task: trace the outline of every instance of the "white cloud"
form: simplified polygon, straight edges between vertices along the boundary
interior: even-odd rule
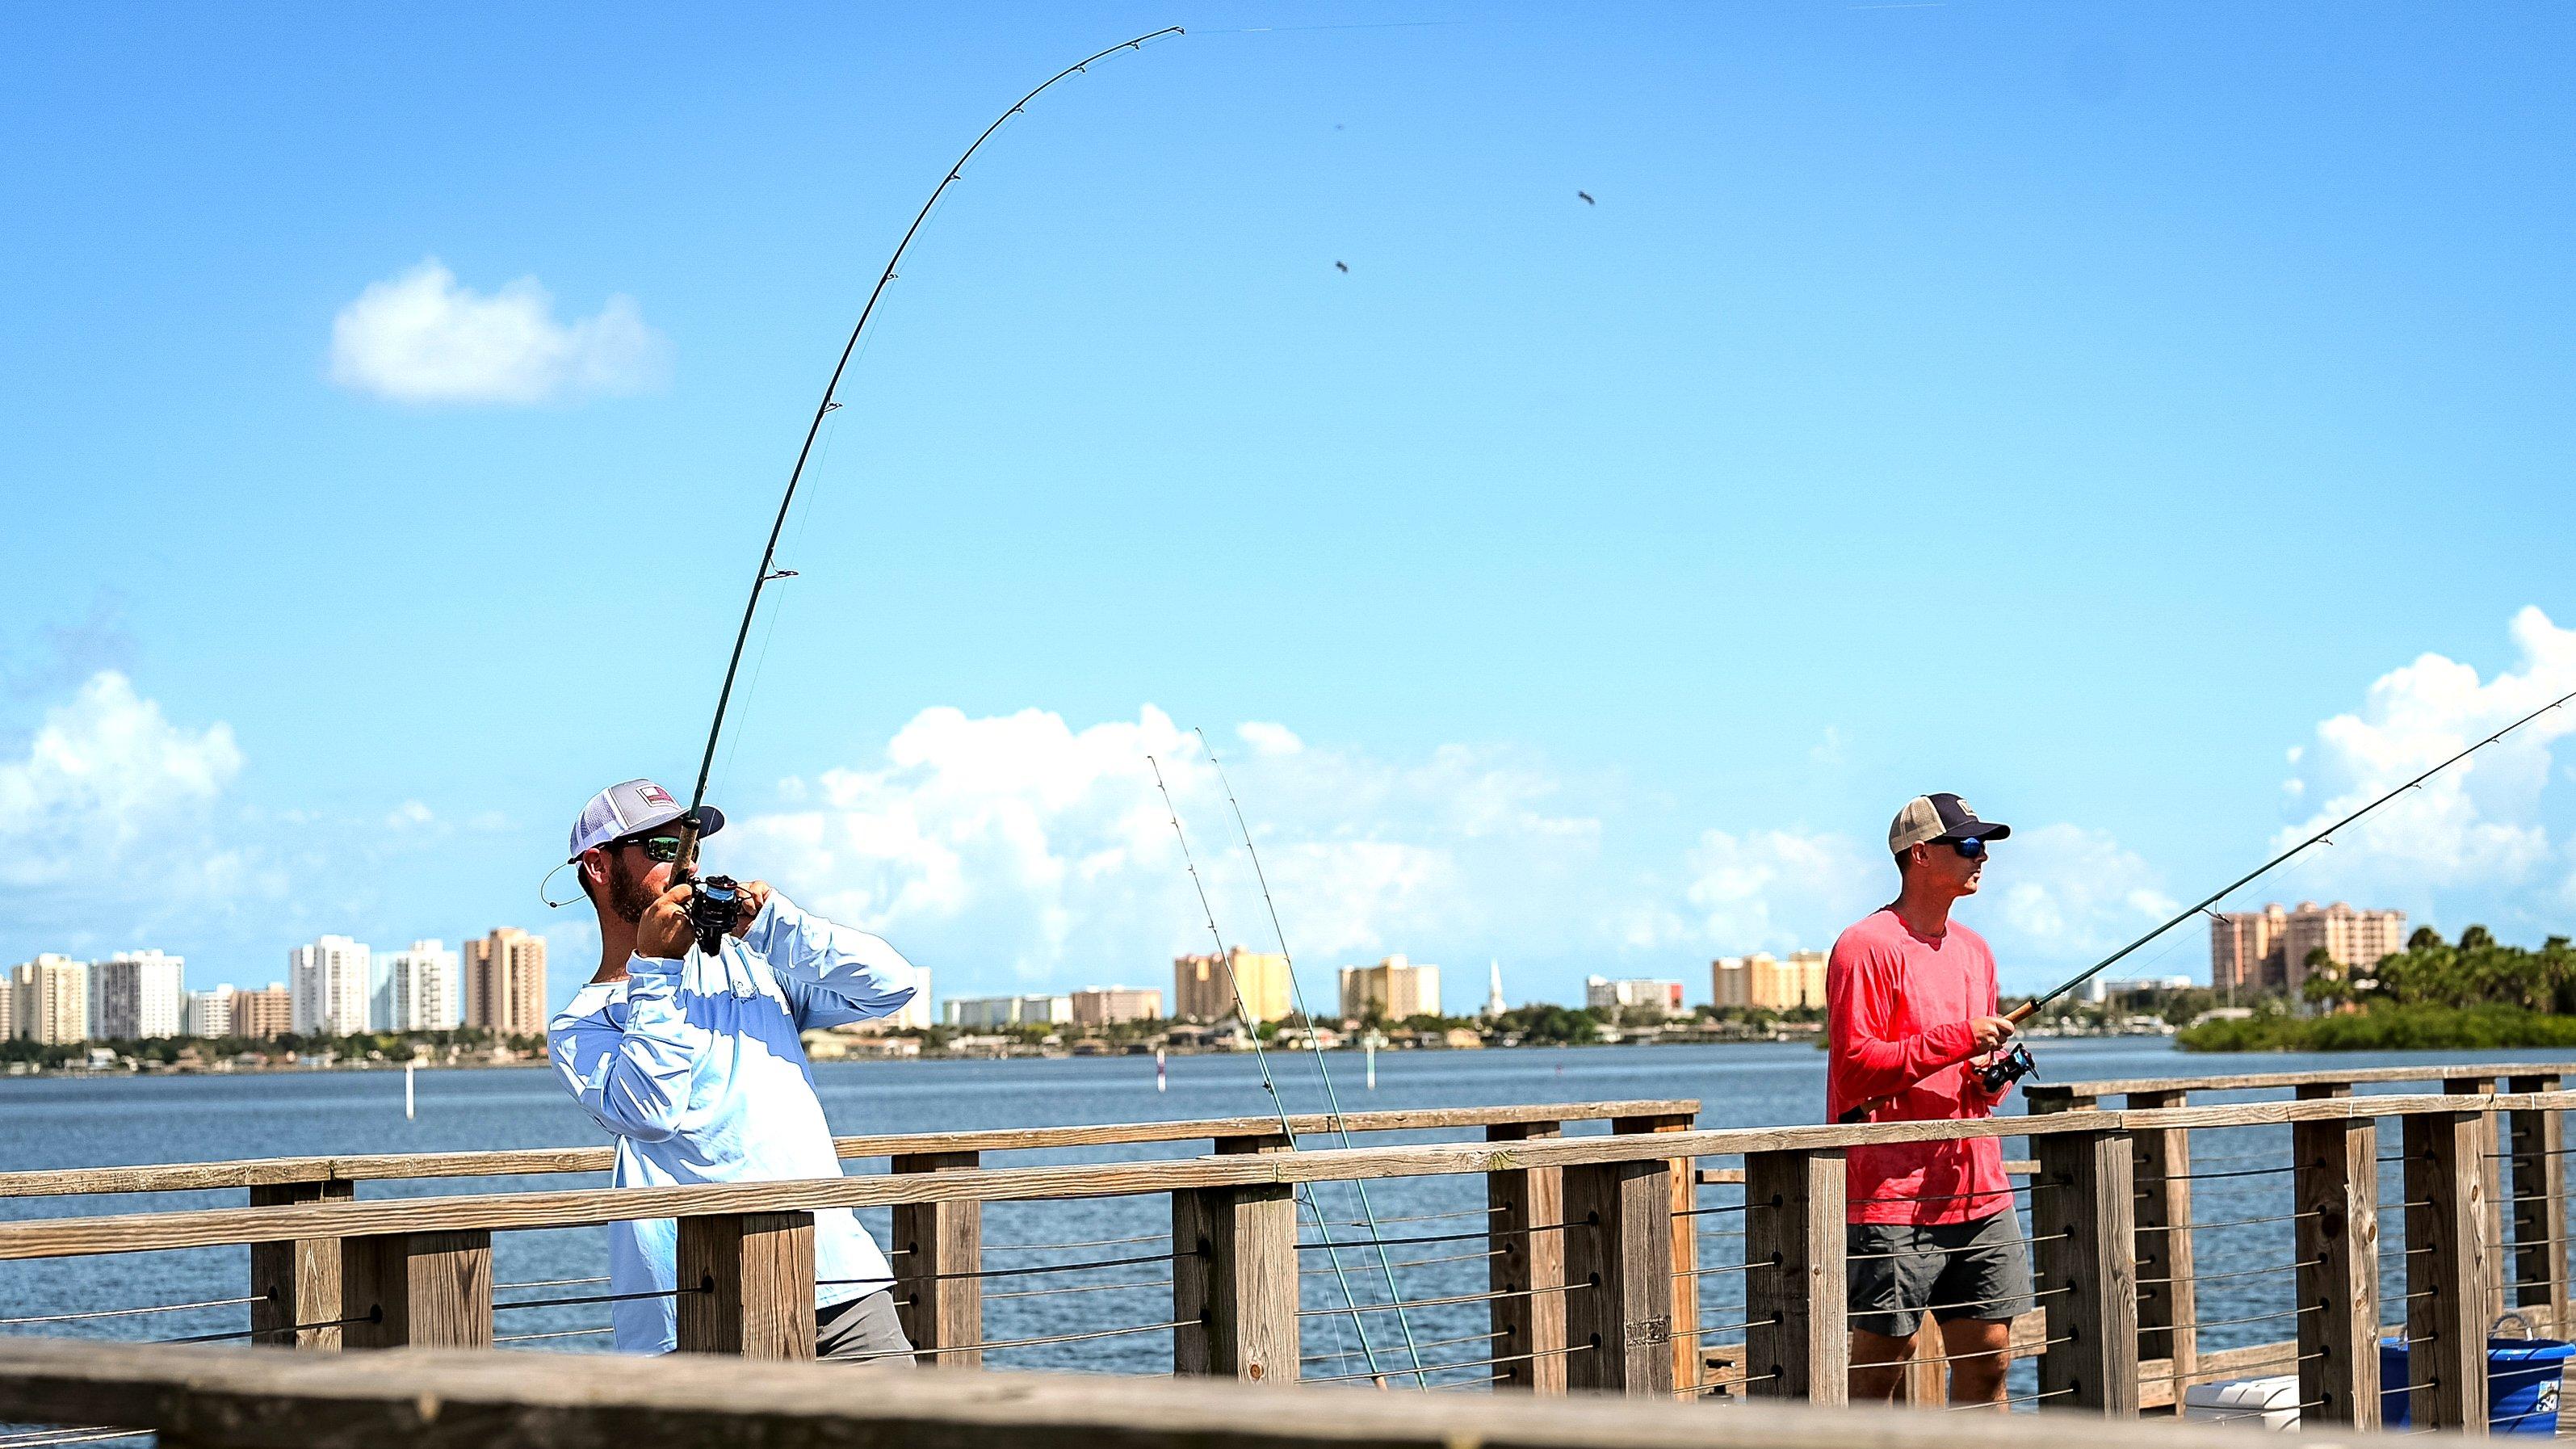
[[[1987,892],[1993,894],[2000,916],[1989,932],[2003,956],[2027,958],[2033,965],[2087,963],[2171,916],[2179,905],[2158,888],[2155,873],[2140,856],[2120,846],[2109,833],[2064,823],[2021,830],[2000,846],[1987,874]]]
[[[2429,890],[2458,887],[2488,894],[2534,880],[2558,855],[2541,814],[2554,741],[2576,730],[2576,707],[2551,712],[2392,802],[2302,859],[2301,877],[2327,883],[2337,894],[2400,893],[2419,899]],[[2282,828],[2275,845],[2282,849],[2344,817],[2379,795],[2561,695],[2576,691],[2576,631],[2559,628],[2537,607],[2525,607],[2511,621],[2510,632],[2522,655],[2520,666],[2482,682],[2474,668],[2431,652],[2373,682],[2361,709],[2322,721],[2291,795],[2317,798],[2312,815]]]
[[[746,811],[709,849],[742,855],[815,910],[882,930],[942,973],[943,991],[1118,978],[1157,985],[1173,953],[1208,949],[1208,932],[1147,755],[1159,760],[1228,942],[1267,944],[1271,926],[1229,806],[1197,738],[1150,705],[1135,718],[1075,728],[1049,711],[976,718],[949,707],[923,710],[889,742],[881,764],[783,782],[776,811]],[[1228,760],[1291,944],[1318,991],[1335,965],[1393,949],[1416,953],[1544,930],[1552,943],[1566,937],[1565,898],[1598,846],[1598,822],[1550,810],[1555,780],[1504,752],[1452,745],[1415,764],[1397,765],[1306,744],[1278,724],[1237,727],[1251,753]]]
[[[140,698],[124,674],[103,670],[88,679],[69,702],[47,711],[23,758],[0,764],[0,819],[9,820],[13,845],[0,855],[0,880],[13,885],[51,885],[102,880],[162,830],[200,815],[238,774],[243,760],[228,726],[218,723],[195,732],[172,724],[155,701]]]
[[[1718,954],[1822,948],[1840,931],[1894,894],[1895,874],[1883,851],[1873,856],[1848,835],[1777,830],[1734,833],[1709,829],[1689,856],[1691,879],[1684,892],[1692,910],[1686,933]],[[1642,944],[1658,932],[1631,936]]]
[[[387,814],[384,821],[385,828],[392,831],[401,831],[415,829],[435,823],[437,817],[430,807],[417,799],[405,801]]]
[[[634,299],[613,294],[596,316],[565,323],[555,319],[552,296],[532,277],[518,279],[487,295],[459,285],[453,273],[433,257],[392,279],[373,283],[334,317],[330,376],[341,386],[400,402],[529,404],[583,396],[634,393],[659,385],[669,370],[669,343],[644,323]]]

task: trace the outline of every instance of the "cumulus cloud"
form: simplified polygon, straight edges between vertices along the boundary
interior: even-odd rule
[[[243,761],[229,726],[219,723],[194,730],[171,723],[157,702],[140,697],[121,672],[101,671],[88,678],[69,701],[48,710],[22,758],[0,763],[0,818],[10,821],[13,848],[0,854],[0,881],[19,886],[102,885],[177,827],[197,820],[238,775]]]
[[[332,381],[350,389],[405,403],[524,404],[644,391],[660,384],[669,369],[669,343],[645,323],[633,298],[613,294],[597,315],[564,323],[555,317],[553,297],[531,276],[486,295],[465,286],[434,256],[392,279],[372,283],[334,319],[330,366]]]
[[[2576,729],[2576,707],[2551,712],[2386,806],[2303,859],[2303,879],[2328,880],[2339,893],[2399,892],[2420,900],[2427,891],[2458,887],[2489,893],[2533,881],[2561,862],[2541,813],[2555,742]],[[2359,710],[2327,719],[2316,728],[2314,746],[2291,757],[2300,772],[2289,784],[2289,799],[2316,801],[2311,813],[2282,828],[2275,845],[2284,849],[2534,709],[2576,689],[2576,630],[2560,629],[2537,607],[2523,608],[2509,630],[2521,656],[2519,665],[2482,682],[2476,668],[2430,652],[2374,681]]]
[[[746,810],[709,850],[739,853],[819,911],[887,931],[962,988],[1113,979],[1157,983],[1175,952],[1208,950],[1210,938],[1148,757],[1158,760],[1228,942],[1262,945],[1270,938],[1269,920],[1224,793],[1196,736],[1148,705],[1134,718],[1076,727],[1047,710],[975,718],[950,707],[924,710],[897,732],[880,761],[783,783],[776,810]],[[1484,943],[1541,928],[1562,940],[1564,922],[1544,920],[1598,848],[1598,821],[1555,809],[1556,781],[1508,752],[1452,745],[1403,765],[1306,744],[1281,725],[1237,727],[1250,751],[1227,758],[1289,939],[1319,991],[1333,966],[1394,949],[1423,953],[1431,942]]]
[[[1683,892],[1690,908],[1688,915],[1666,917],[1663,927],[1631,934],[1639,945],[1682,934],[1721,954],[1820,948],[1844,927],[1891,896],[1895,879],[1883,852],[1867,853],[1854,838],[1840,834],[1769,830],[1734,833],[1715,829],[1705,832],[1689,855],[1690,879]]]
[[[2179,904],[2162,891],[2152,867],[2106,832],[2060,823],[2019,831],[2001,848],[1987,878],[2000,917],[1989,931],[2001,953],[2023,955],[2034,964],[2086,964],[2172,915]]]

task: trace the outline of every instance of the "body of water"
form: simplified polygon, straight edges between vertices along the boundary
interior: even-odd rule
[[[417,1075],[418,1118],[405,1121],[400,1072],[293,1073],[237,1076],[0,1079],[0,1164],[16,1170],[298,1155],[482,1150],[604,1143],[608,1139],[543,1070],[428,1070]],[[1329,1057],[1344,1107],[1355,1110],[1673,1097],[1699,1098],[1705,1128],[1816,1123],[1822,1116],[1824,1054],[1806,1045],[1381,1053],[1373,1092],[1353,1052]],[[1273,1108],[1250,1056],[1172,1058],[1167,1092],[1156,1093],[1151,1058],[833,1063],[815,1071],[832,1128],[843,1135],[1268,1114]],[[1350,1185],[1324,1184],[1303,1217],[1305,1238],[1365,1239],[1359,1223],[1372,1213],[1387,1236],[1422,1240],[1386,1250],[1406,1300],[1482,1292],[1487,1281],[1480,1178],[1388,1180],[1369,1187],[1369,1214]],[[248,1251],[232,1247],[0,1265],[0,1320],[241,1296]],[[987,1337],[1015,1339],[1168,1320],[1168,1263],[1135,1264],[987,1282]],[[2290,1225],[2285,1219],[2197,1233],[2203,1325],[2207,1348],[2291,1337]],[[985,1214],[990,1268],[1052,1266],[1161,1253],[1166,1243],[1060,1249],[1049,1245],[1144,1237],[1169,1229],[1167,1198],[992,1205]],[[2176,1053],[2163,1038],[2037,1042],[2045,1081],[2516,1060],[2515,1053],[2205,1056]],[[1381,1365],[1406,1362],[1408,1335],[1425,1360],[1462,1365],[1443,1377],[1463,1385],[1490,1374],[1483,1304],[1364,1315],[1367,1343]],[[503,1285],[605,1274],[604,1232],[578,1229],[496,1234],[496,1280]],[[1167,1372],[1170,1335],[1161,1332],[996,1351],[996,1366]],[[244,1329],[247,1310],[235,1307],[9,1326],[10,1332],[162,1339]],[[0,1217],[40,1217],[241,1205],[239,1191],[0,1201]],[[2196,1217],[2211,1222],[2287,1213],[2289,1174],[2256,1171],[2197,1184]],[[1341,1276],[1323,1251],[1306,1252],[1302,1295],[1309,1310],[1345,1307],[1345,1286],[1363,1302],[1386,1301],[1385,1272],[1375,1254],[1344,1249]],[[2245,1128],[2195,1134],[2196,1170],[2287,1168],[2287,1129]],[[365,1199],[605,1184],[597,1174],[360,1184]],[[1366,1368],[1352,1316],[1336,1314],[1306,1321],[1307,1376],[1326,1377]],[[501,1311],[501,1336],[566,1334],[606,1324],[604,1304]],[[1207,1150],[1201,1142],[1006,1154],[989,1165],[1184,1157]],[[1292,1111],[1322,1110],[1326,1101],[1312,1056],[1273,1055],[1280,1094]],[[1743,1321],[1741,1274],[1717,1272],[1701,1279],[1704,1323]],[[1732,1214],[1703,1217],[1702,1263],[1738,1262]],[[605,1349],[605,1336],[524,1338],[530,1349]],[[1372,1134],[1361,1145],[1475,1138],[1479,1133]],[[2400,1239],[2393,1165],[2383,1185],[2391,1259]],[[606,1290],[602,1288],[502,1291],[501,1302]],[[1704,1204],[1737,1201],[1732,1188],[1709,1188]],[[883,1241],[886,1212],[861,1214]]]

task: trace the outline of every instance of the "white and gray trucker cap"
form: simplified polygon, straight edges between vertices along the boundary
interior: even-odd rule
[[[648,829],[677,821],[690,812],[652,779],[634,779],[607,788],[594,795],[582,809],[571,831],[569,860],[577,860],[584,851]],[[699,808],[700,836],[713,835],[724,827],[724,814],[711,805]]]
[[[1889,843],[1891,853],[1900,855],[1916,844],[1977,838],[2001,840],[2010,836],[2010,826],[1980,820],[1969,805],[1956,794],[1938,793],[1916,797],[1905,804],[1890,826]]]

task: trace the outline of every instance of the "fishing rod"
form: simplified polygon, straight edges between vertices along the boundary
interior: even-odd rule
[[[1203,880],[1199,873],[1175,804],[1156,757],[1150,753],[1146,756],[1179,843],[1185,867],[1200,901],[1218,961],[1224,968],[1237,1010],[1245,1024],[1265,1092],[1270,1096],[1285,1144],[1292,1152],[1298,1148],[1297,1134],[1275,1082],[1259,1033],[1259,1023],[1251,1012],[1239,975],[1234,971]],[[1365,1316],[1352,1289],[1319,1201],[1310,1183],[1298,1192],[1309,1210],[1334,1277],[1341,1289],[1369,1371],[1383,1385],[1376,1360],[1376,1351],[1369,1341]],[[1389,1291],[1413,1361],[1411,1372],[1420,1387],[1430,1387],[1395,1287],[1390,1266],[1387,1270]],[[1379,1237],[1376,1221],[1363,1200],[1364,1217],[1373,1242]],[[1309,1041],[1313,1041],[1312,1016],[1307,1017]],[[1341,1115],[1336,1101],[1333,1114],[1338,1122]],[[1343,1133],[1345,1147],[1349,1145],[1346,1126]],[[1385,1248],[1379,1243],[1379,1251],[1382,1262]],[[1302,996],[1298,1007],[1303,1014]]]
[[[2227,884],[2062,984],[2006,1013],[2006,1019],[2018,1027],[2047,1003],[2061,997],[2212,905],[2347,827],[2437,775],[2547,713],[2576,700],[2576,692],[2568,693],[2521,717],[2445,759]],[[2026,1046],[2016,1040],[2008,1051],[1980,1070],[1981,1082],[1991,1094],[2036,1069]]]
[[[736,677],[763,591],[769,583],[796,575],[794,571],[774,568],[777,547],[824,419],[842,406],[835,395],[875,308],[937,202],[987,140],[1042,92],[1099,61],[1166,36],[1186,33],[1181,26],[1169,26],[1103,50],[1063,69],[1027,93],[988,125],[950,167],[907,228],[873,288],[830,375],[799,450],[756,571],[723,680],[688,811],[679,820],[682,846],[671,876],[673,884],[696,883],[688,911],[702,951],[713,953],[731,926],[738,907],[738,885],[722,876],[699,881],[695,876],[700,817]]]

